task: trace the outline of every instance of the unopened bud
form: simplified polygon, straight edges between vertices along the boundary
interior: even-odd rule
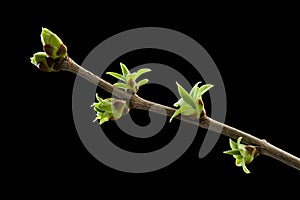
[[[42,28],[41,39],[43,46],[43,48],[47,55],[53,59],[62,59],[66,57],[67,57],[67,48],[63,43],[61,39],[55,34],[48,29],[46,28]]]
[[[48,55],[44,52],[37,52],[39,53],[35,53],[31,59],[31,63],[37,66],[41,71],[50,72],[56,72],[60,70],[56,68],[58,67],[57,66],[53,59],[47,56]]]

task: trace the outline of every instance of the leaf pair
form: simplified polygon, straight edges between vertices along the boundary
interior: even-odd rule
[[[55,71],[59,71],[56,67],[57,62],[59,62],[63,60],[63,59],[67,57],[67,48],[63,43],[59,37],[48,29],[46,28],[42,28],[41,36],[41,40],[43,45],[44,52],[39,52],[35,53],[31,59],[31,63],[35,65],[43,71],[50,72]]]
[[[120,100],[112,98],[103,99],[99,97],[97,93],[96,94],[96,98],[98,102],[93,103],[92,106],[96,112],[96,117],[94,121],[100,120],[99,124],[101,125],[102,124],[107,121],[112,120],[116,120],[120,118],[121,116],[126,114],[129,112],[129,108],[125,101]]]
[[[237,138],[237,142],[232,141],[234,140],[229,139],[231,150],[225,151],[223,152],[226,154],[233,155],[233,156],[236,160],[235,164],[239,167],[242,167],[244,172],[248,174],[250,172],[246,166],[246,164],[248,164],[252,162],[254,158],[258,156],[259,152],[257,151],[256,147],[251,145],[247,145],[241,144],[242,137]]]
[[[198,86],[201,82],[196,83],[193,87],[191,91],[188,93],[180,84],[176,82],[178,89],[179,95],[182,97],[173,105],[176,107],[180,107],[180,108],[176,110],[170,119],[170,123],[172,119],[180,114],[183,115],[195,115],[198,120],[202,114],[205,114],[204,105],[203,101],[202,100],[202,95],[206,92],[211,88],[214,86],[210,84],[201,85],[203,86],[199,87]]]
[[[131,73],[130,72],[126,66],[122,63],[120,63],[122,74],[121,74],[114,72],[109,72],[105,73],[108,74],[120,80],[122,82],[115,83],[114,86],[118,88],[123,89],[127,92],[133,94],[134,94],[138,91],[141,86],[149,82],[149,80],[147,79],[143,79],[138,82],[136,82],[136,78],[137,79],[143,74],[151,71],[151,69],[145,68],[138,70],[137,72]]]

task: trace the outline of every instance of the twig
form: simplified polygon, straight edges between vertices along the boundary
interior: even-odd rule
[[[243,142],[256,146],[260,154],[268,156],[278,160],[289,166],[293,167],[298,170],[300,170],[300,159],[297,157],[267,142],[266,140],[255,137],[247,133],[229,126],[214,120],[206,116],[199,119],[199,121],[193,119],[186,116],[177,116],[176,118],[191,124],[204,128],[209,129],[227,136],[231,138],[236,139],[239,137],[243,137]],[[149,110],[156,113],[169,116],[172,116],[176,110],[173,108],[152,102],[144,99],[135,94],[133,95],[130,94],[113,86],[113,85],[92,73],[75,63],[71,58],[68,57],[61,62],[60,62],[58,67],[60,70],[69,71],[77,75],[77,74],[110,93],[118,97],[129,101],[129,105],[131,109]]]

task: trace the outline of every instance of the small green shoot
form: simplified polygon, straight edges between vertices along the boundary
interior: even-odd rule
[[[146,84],[150,81],[147,79],[143,79],[137,82],[136,83],[136,79],[137,79],[143,74],[151,71],[151,69],[145,68],[138,70],[137,72],[131,73],[130,72],[126,66],[122,63],[120,63],[122,74],[121,74],[114,72],[109,72],[105,73],[108,74],[120,80],[120,82],[115,83],[114,86],[120,89],[122,89],[131,94],[133,94],[137,93],[137,92],[141,86]]]

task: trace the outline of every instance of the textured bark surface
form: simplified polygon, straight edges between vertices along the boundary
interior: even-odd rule
[[[236,139],[239,137],[243,137],[242,141],[244,143],[256,146],[260,154],[268,156],[278,160],[296,169],[300,170],[300,159],[297,157],[269,143],[265,139],[260,139],[254,136],[242,131],[219,122],[212,119],[206,116],[202,116],[199,120],[191,117],[178,115],[176,118],[191,124],[215,131],[231,138]],[[143,99],[136,94],[132,95],[128,93],[113,86],[113,85],[92,73],[83,68],[77,64],[70,58],[65,58],[59,65],[60,70],[69,71],[86,79],[92,83],[100,87],[110,93],[120,98],[129,102],[129,108],[134,109],[146,110],[171,117],[176,110],[176,109]]]

